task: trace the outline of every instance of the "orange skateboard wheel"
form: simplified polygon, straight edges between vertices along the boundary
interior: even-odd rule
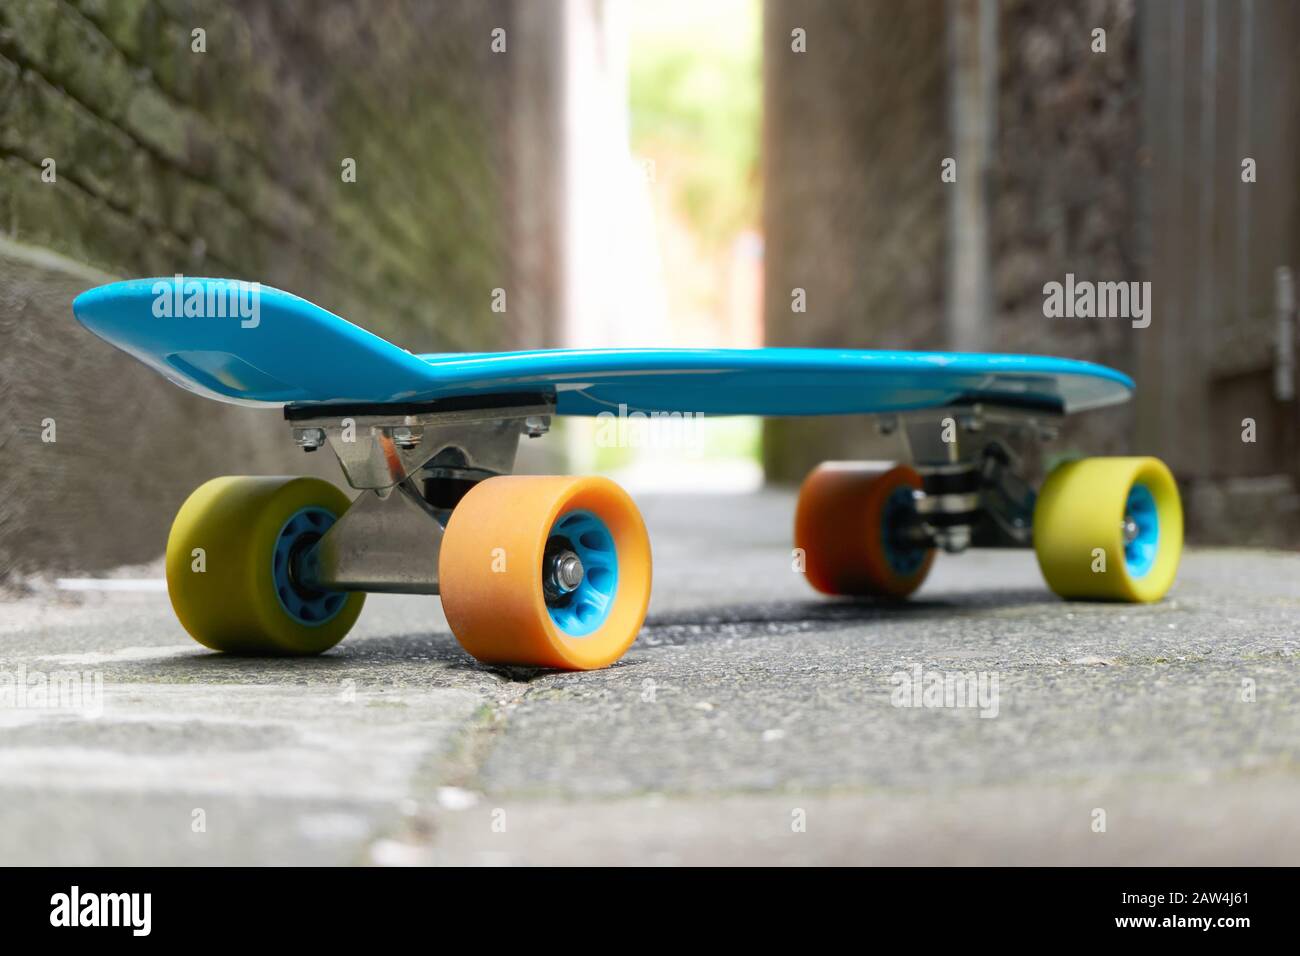
[[[481,662],[583,670],[604,667],[619,659],[633,642],[645,618],[651,587],[651,553],[646,529],[638,509],[626,492],[612,481],[599,477],[499,476],[475,484],[455,508],[446,527],[438,562],[443,608],[454,635],[470,654]]]
[[[795,545],[803,550],[806,576],[814,588],[826,594],[904,598],[916,590],[928,575],[935,553],[932,547],[910,546],[898,540],[897,532],[902,521],[910,521],[915,512],[913,492],[921,488],[921,477],[912,467],[879,463],[827,462],[812,470],[801,486],[795,515]]]

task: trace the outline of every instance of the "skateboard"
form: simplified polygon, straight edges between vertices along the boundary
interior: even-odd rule
[[[882,434],[897,435],[902,463],[830,462],[813,469],[800,488],[794,516],[794,565],[815,589],[829,595],[901,600],[921,586],[939,550],[954,554],[972,547],[1032,547],[1048,586],[1066,599],[1158,601],[1173,583],[1182,547],[1182,509],[1176,484],[1167,466],[1150,457],[1085,458],[1060,464],[1039,481],[1043,451],[1064,416],[1125,402],[1135,386],[1122,372],[1087,362],[1027,355],[777,348],[746,350],[640,349],[413,354],[293,294],[241,281],[179,277],[114,282],[82,293],[72,307],[83,326],[188,390],[219,401],[281,409],[293,438],[304,452],[331,449],[356,497],[321,479],[302,477],[219,477],[202,484],[180,507],[165,547],[168,592],[179,621],[199,643],[214,650],[250,654],[315,654],[336,645],[354,625],[367,592],[439,594],[453,634],[482,663],[587,669],[609,666],[625,653],[643,624],[651,590],[651,551],[645,524],[629,495],[608,478],[512,475],[518,443],[545,435],[555,415],[588,416],[618,413],[791,416],[871,414]]]

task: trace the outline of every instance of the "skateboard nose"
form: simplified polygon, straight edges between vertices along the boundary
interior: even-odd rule
[[[106,313],[105,298],[102,292],[102,286],[83,292],[74,298],[72,305],[75,317],[84,325],[91,328],[95,328]]]
[[[131,280],[92,288],[75,297],[72,304],[74,315],[82,325],[102,336],[129,331],[133,319],[150,316],[152,297],[147,280]]]

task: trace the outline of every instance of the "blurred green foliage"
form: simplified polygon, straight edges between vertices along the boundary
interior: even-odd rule
[[[712,3],[666,0],[637,7],[630,53],[631,144],[636,153],[670,164],[675,203],[704,243],[716,246],[757,221],[759,206],[759,160],[762,86],[761,73],[761,12],[758,0],[722,0]]]

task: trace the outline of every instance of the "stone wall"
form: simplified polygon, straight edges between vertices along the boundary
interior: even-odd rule
[[[343,0],[15,0],[0,5],[0,423],[0,573],[48,567],[92,569],[156,556],[175,508],[194,486],[213,474],[302,470],[301,456],[292,457],[278,413],[225,408],[175,389],[79,328],[69,304],[78,291],[111,278],[185,273],[251,278],[307,297],[417,352],[550,344],[559,299],[560,39],[554,11],[519,0],[386,0],[361,5]],[[57,420],[57,442],[41,442],[41,421]],[[493,289],[506,290],[507,312],[493,312]],[[492,30],[505,30],[506,52],[492,51]],[[345,158],[355,160],[355,183],[341,176]],[[202,30],[206,52],[195,52],[195,30]],[[41,179],[53,159],[55,182]]]
[[[845,5],[768,0],[765,11],[768,80],[766,129],[767,328],[771,344],[952,348],[944,317],[953,303],[946,267],[958,242],[948,230],[950,197],[939,178],[939,157],[955,153],[955,103],[954,82],[970,82],[952,38],[982,10],[997,15],[991,156],[985,179],[989,307],[976,339],[988,350],[1057,355],[1100,362],[1132,374],[1139,387],[1133,403],[1070,418],[1047,455],[1154,454],[1170,462],[1183,487],[1189,537],[1202,543],[1295,545],[1300,509],[1300,459],[1296,454],[1296,401],[1280,393],[1277,270],[1294,269],[1300,231],[1296,200],[1299,20],[1294,3],[1266,0],[1247,6],[1200,0],[1143,6],[1132,0],[1053,3],[1029,0],[943,0]],[[774,423],[766,430],[768,476],[792,482],[825,458],[893,457],[900,449],[854,421]],[[1043,287],[1068,275],[1095,282],[1150,282],[1150,328],[1135,328],[1124,318],[1045,318]],[[1272,172],[1257,183],[1240,180],[1244,155]],[[790,311],[790,287],[808,287],[808,315]],[[807,29],[807,53],[791,53],[788,34],[796,25]],[[1258,422],[1259,438],[1248,444],[1240,438],[1244,421]]]
[[[773,346],[885,348],[934,348],[942,333],[946,206],[938,173],[947,141],[944,63],[944,4],[936,2],[909,3],[766,0],[764,19],[765,121],[763,145],[766,343]],[[770,479],[797,482],[817,461],[838,457],[871,458],[894,453],[894,442],[878,440],[868,422],[854,418],[769,421],[764,432],[764,463]],[[807,52],[792,51],[792,30],[803,29]],[[794,289],[805,291],[806,312],[792,310]]]
[[[807,4],[768,0],[765,17],[767,68],[766,187],[767,276],[765,309],[769,344],[932,349],[947,347],[945,325],[949,208],[939,164],[951,151],[948,3],[933,0],[911,3]],[[1134,333],[1125,322],[1060,324],[1043,318],[1042,286],[1072,270],[1082,278],[1139,279],[1137,202],[1139,113],[1134,15],[1132,0],[1102,0],[1080,5],[1004,0],[999,7],[995,142],[988,187],[992,306],[982,337],[990,350],[1037,352],[1099,361],[1132,371]],[[765,432],[767,474],[778,481],[796,481],[821,459],[895,456],[899,448],[854,419],[811,422],[773,422]],[[1133,416],[1125,410],[1071,419],[1060,446],[1104,454],[1125,446]],[[1108,52],[1094,56],[1088,46],[1094,25],[1108,29]],[[808,52],[790,52],[790,31],[798,25],[807,29]],[[790,288],[807,288],[808,314],[791,312]]]
[[[1146,275],[1140,242],[1141,94],[1136,15],[1134,0],[1094,0],[1085,4],[1034,3],[1029,0],[1002,0],[999,12],[999,68],[996,150],[990,185],[992,274],[994,305],[989,340],[999,350],[1059,355],[1099,362],[1135,374],[1139,330],[1126,321],[1045,319],[1043,285],[1052,281],[1064,282],[1067,273],[1093,281],[1139,281]],[[1093,455],[1133,453],[1133,404],[1068,419],[1057,449]],[[1094,28],[1106,30],[1106,52],[1094,53],[1090,46]]]

